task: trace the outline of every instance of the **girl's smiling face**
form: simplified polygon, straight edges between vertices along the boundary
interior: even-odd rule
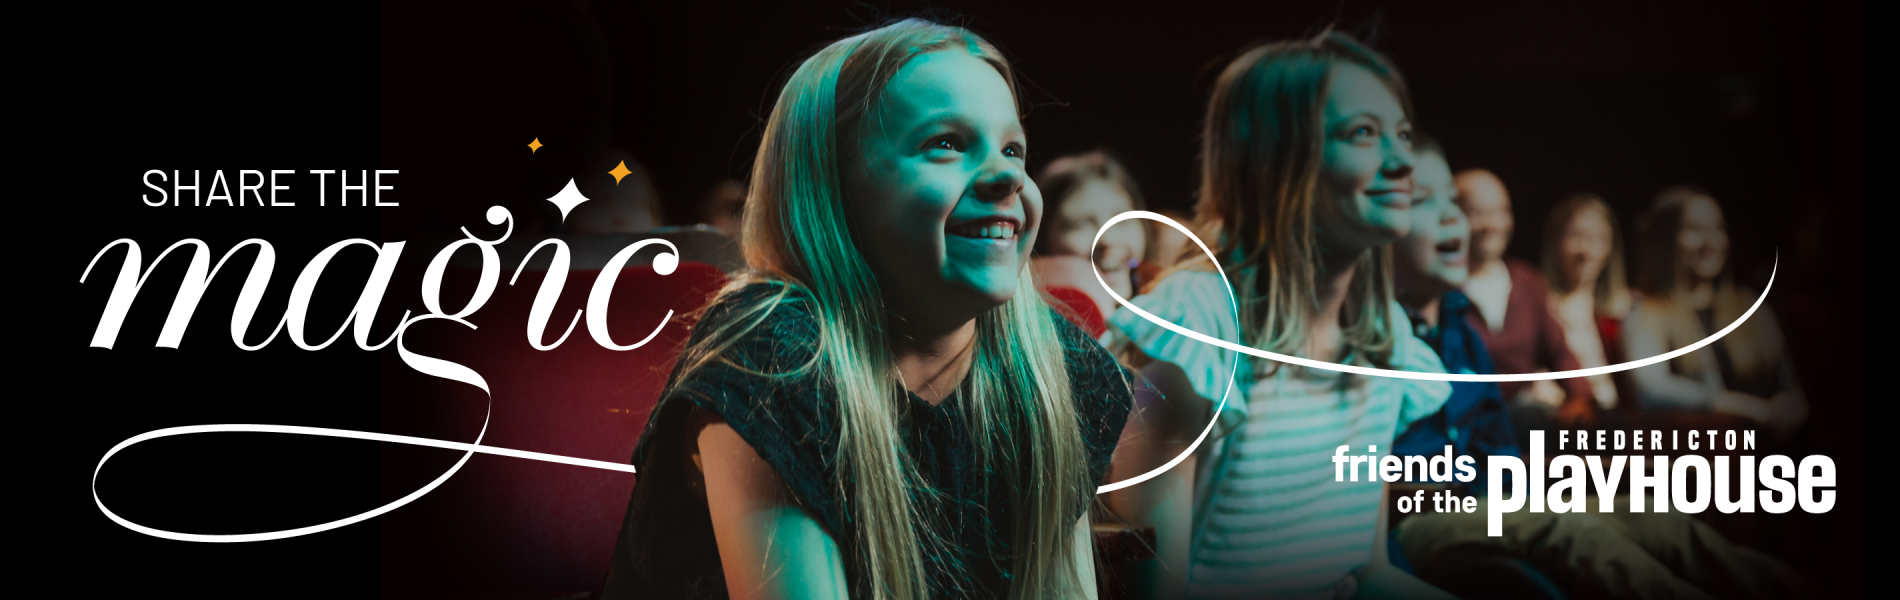
[[[857,140],[841,142],[855,151],[841,162],[852,231],[891,308],[910,319],[968,318],[1007,302],[1017,293],[1019,278],[1030,252],[1041,213],[1041,198],[1026,172],[1026,141],[1009,85],[993,65],[962,50],[928,52],[909,61],[886,83],[881,104],[865,117]]]
[[[1323,245],[1351,252],[1387,244],[1407,234],[1411,221],[1409,211],[1413,205],[1411,139],[1411,123],[1395,93],[1372,72],[1358,65],[1344,64],[1333,69],[1322,104],[1323,158],[1320,195],[1315,208]]]

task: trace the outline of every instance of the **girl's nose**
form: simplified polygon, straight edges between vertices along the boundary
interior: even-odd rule
[[[1013,162],[1005,159],[993,160],[988,171],[980,175],[974,190],[981,199],[992,202],[996,202],[1012,197],[1021,192],[1028,178],[1024,170]]]

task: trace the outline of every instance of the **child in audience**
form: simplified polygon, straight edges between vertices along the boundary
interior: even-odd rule
[[[1756,550],[1731,543],[1710,526],[1684,513],[1630,513],[1628,496],[1614,498],[1613,512],[1602,513],[1593,494],[1586,513],[1505,512],[1502,537],[1486,535],[1483,486],[1503,483],[1483,481],[1482,477],[1467,488],[1453,487],[1452,493],[1479,497],[1477,512],[1430,512],[1409,516],[1392,533],[1392,563],[1406,567],[1428,582],[1457,593],[1539,597],[1545,585],[1554,585],[1579,597],[1620,598],[1803,597],[1807,583],[1788,566]],[[1450,372],[1490,373],[1490,360],[1482,341],[1459,314],[1475,310],[1456,288],[1469,275],[1461,241],[1466,234],[1463,213],[1438,191],[1449,187],[1450,172],[1438,147],[1426,140],[1418,151],[1414,190],[1424,198],[1414,209],[1411,231],[1393,245],[1398,296],[1406,306],[1421,337],[1434,347]],[[1447,445],[1482,462],[1492,455],[1519,456],[1520,450],[1510,443],[1512,425],[1495,384],[1453,382],[1453,396],[1439,412],[1418,421],[1395,442],[1394,454],[1418,456],[1442,454]]]
[[[1477,309],[1472,318],[1502,374],[1576,370],[1579,366],[1564,337],[1564,330],[1551,313],[1545,281],[1531,265],[1505,256],[1515,223],[1510,195],[1498,176],[1484,169],[1470,169],[1456,174],[1457,200],[1471,222],[1471,274],[1462,290]],[[1552,381],[1500,383],[1500,387],[1519,424],[1537,428],[1590,415],[1589,384],[1579,379]]]
[[[1225,273],[1204,258],[1179,265],[1133,303],[1158,316],[1197,332],[1275,352],[1332,362],[1411,371],[1443,371],[1435,353],[1416,337],[1392,290],[1390,244],[1409,229],[1412,195],[1411,110],[1403,80],[1387,59],[1340,32],[1254,48],[1230,63],[1216,82],[1203,131],[1201,214]],[[1146,484],[1155,488],[1109,500],[1124,517],[1156,525],[1162,572],[1146,583],[1153,595],[1219,599],[1279,595],[1435,597],[1443,593],[1388,565],[1380,484],[1336,480],[1332,463],[1316,459],[1340,448],[1389,450],[1396,434],[1441,406],[1451,391],[1446,383],[1354,375],[1251,358],[1180,336],[1122,308],[1111,319],[1117,336],[1132,342],[1133,361],[1174,365],[1195,393],[1169,395],[1175,403],[1202,403],[1201,415],[1213,412],[1211,403],[1226,397],[1225,409],[1191,424],[1190,440],[1211,417],[1219,426],[1189,462]],[[1183,473],[1193,473],[1191,509],[1165,490],[1189,484]],[[1231,307],[1223,273],[1240,299],[1238,315]],[[1228,387],[1237,360],[1239,377]]]
[[[1108,154],[1098,151],[1058,158],[1044,168],[1036,183],[1044,194],[1048,224],[1036,239],[1034,266],[1043,284],[1070,287],[1088,294],[1102,315],[1110,314],[1118,306],[1104,290],[1101,280],[1124,299],[1135,296],[1135,273],[1147,249],[1149,222],[1142,220],[1124,221],[1101,235],[1099,244],[1093,243],[1103,224],[1120,213],[1145,209],[1139,187],[1126,170]]]
[[[1459,289],[1469,275],[1469,225],[1456,201],[1451,172],[1440,145],[1423,135],[1415,137],[1414,194],[1421,199],[1412,209],[1412,226],[1408,234],[1393,245],[1396,293],[1413,327],[1413,333],[1433,348],[1448,373],[1495,374],[1490,353],[1467,315],[1477,310]],[[1392,454],[1429,457],[1443,454],[1448,445],[1456,456],[1472,456],[1481,466],[1491,455],[1521,457],[1512,422],[1498,385],[1490,382],[1451,382],[1452,394],[1440,411],[1413,423],[1394,443]],[[1476,480],[1456,488],[1459,495],[1478,495],[1486,488],[1485,472],[1481,469]]]
[[[1027,146],[1008,65],[990,43],[960,28],[908,20],[835,42],[804,62],[785,85],[763,131],[740,237],[751,269],[718,295],[698,322],[632,459],[640,471],[603,596],[609,598],[1078,598],[1095,594],[1088,508],[1105,473],[1132,402],[1128,382],[1108,352],[1052,311],[1034,291],[1027,261],[1043,213],[1040,195],[1026,173]]]

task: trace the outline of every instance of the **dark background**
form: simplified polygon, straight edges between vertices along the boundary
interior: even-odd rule
[[[377,430],[382,357],[345,342],[311,353],[280,339],[259,353],[236,350],[224,330],[241,271],[214,281],[180,350],[152,348],[173,283],[154,283],[111,349],[86,348],[121,255],[115,249],[84,285],[76,280],[98,248],[121,236],[139,240],[147,262],[177,239],[203,238],[217,257],[240,240],[261,236],[277,247],[278,271],[249,339],[256,341],[281,312],[293,274],[319,249],[341,239],[428,240],[480,228],[483,208],[504,203],[529,222],[595,147],[621,146],[648,165],[672,223],[693,222],[698,198],[717,180],[744,177],[775,90],[798,61],[824,43],[895,16],[925,14],[967,25],[1003,47],[1023,79],[1034,162],[1099,147],[1123,157],[1155,207],[1187,208],[1194,198],[1196,131],[1216,71],[1245,44],[1313,33],[1330,24],[1359,34],[1398,63],[1412,87],[1421,127],[1443,140],[1455,169],[1483,165],[1502,176],[1517,203],[1518,227],[1511,254],[1532,259],[1546,209],[1571,191],[1597,191],[1618,211],[1625,227],[1662,186],[1686,182],[1708,188],[1726,207],[1740,276],[1757,283],[1774,255],[1784,258],[1771,300],[1810,299],[1832,309],[1825,326],[1801,332],[1783,316],[1815,412],[1800,453],[1828,453],[1842,466],[1840,505],[1827,516],[1775,515],[1757,543],[1848,592],[1865,586],[1866,7],[1826,2],[1763,4],[1626,2],[1548,4],[1316,2],[1109,6],[1076,2],[675,3],[635,2],[300,4],[197,9],[155,8],[72,15],[34,71],[47,85],[31,96],[58,129],[48,174],[83,183],[61,218],[46,283],[72,296],[32,328],[55,349],[29,375],[54,378],[62,392],[31,397],[37,409],[79,431],[59,444],[46,499],[66,551],[41,558],[64,588],[89,595],[173,592],[212,596],[373,594],[380,569],[412,558],[379,556],[377,521],[294,540],[238,545],[187,544],[146,537],[107,521],[89,498],[91,472],[104,452],[128,437],[165,426],[252,422]],[[148,442],[116,456],[99,475],[98,497],[120,515],[152,526],[204,534],[300,527],[357,513],[390,499],[377,474],[378,457],[397,451],[362,442],[227,433]],[[143,207],[140,174],[147,169],[398,169],[398,207],[178,208]],[[313,323],[340,323],[369,261],[344,257],[319,293]],[[1819,213],[1824,244],[1795,261],[1793,228]],[[167,261],[152,280],[175,283],[185,263]],[[404,262],[422,262],[441,245],[415,242]],[[392,293],[385,305],[420,310],[412,295]],[[537,137],[547,146],[523,163],[523,144]]]

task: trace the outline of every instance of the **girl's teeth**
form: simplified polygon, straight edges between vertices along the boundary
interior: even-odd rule
[[[972,226],[959,229],[965,237],[992,239],[1010,239],[1014,234],[1014,228],[1007,225]]]

